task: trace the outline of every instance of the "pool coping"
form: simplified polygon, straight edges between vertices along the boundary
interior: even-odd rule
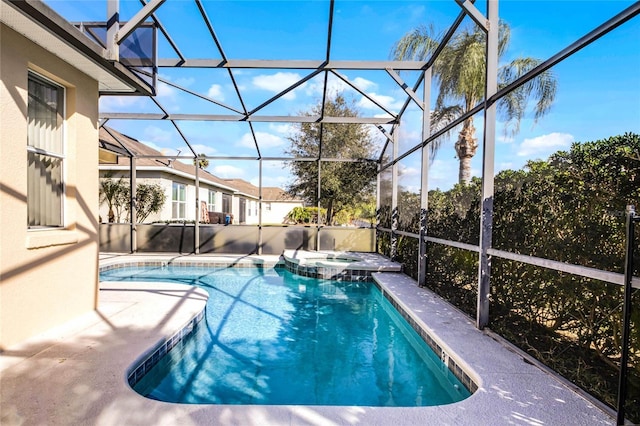
[[[135,288],[133,283],[102,283],[98,313],[79,319],[61,331],[51,332],[2,353],[2,424],[38,423],[61,424],[230,424],[255,425],[276,424],[377,425],[442,424],[468,425],[487,424],[615,424],[613,414],[587,398],[566,382],[523,357],[521,353],[488,333],[476,329],[469,318],[428,290],[419,288],[412,279],[400,273],[378,272],[373,277],[413,321],[425,329],[446,352],[478,385],[477,392],[461,402],[435,407],[378,407],[199,405],[170,404],[143,398],[130,389],[126,375],[127,369],[156,343],[182,329],[204,309],[203,295],[184,285],[160,290],[152,283],[147,283],[148,289]],[[130,256],[102,255],[101,266],[125,260],[160,259],[161,255],[136,255]],[[186,258],[207,262],[220,256],[163,256],[169,259]],[[274,258],[256,256],[263,265]],[[247,256],[235,256],[240,263]]]

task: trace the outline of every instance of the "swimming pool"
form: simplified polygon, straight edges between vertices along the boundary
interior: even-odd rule
[[[205,318],[190,337],[182,341],[153,367],[135,386],[136,391],[148,397],[170,402],[222,404],[406,406],[440,405],[459,401],[469,396],[469,392],[370,282],[339,282],[301,277],[279,268],[192,268],[166,266],[142,268],[134,267],[109,270],[101,274],[101,280],[152,281],[171,281],[196,285],[207,290],[210,295]]]

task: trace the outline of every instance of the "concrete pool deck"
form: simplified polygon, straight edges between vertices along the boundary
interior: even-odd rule
[[[395,425],[491,425],[510,424],[533,425],[582,425],[615,424],[615,419],[596,404],[584,398],[565,382],[550,374],[489,334],[478,330],[466,316],[431,292],[417,287],[415,282],[403,274],[386,272],[374,274],[382,288],[392,293],[397,302],[412,312],[412,318],[423,326],[476,382],[479,388],[472,396],[463,401],[445,406],[398,408],[376,407],[195,405],[172,404],[147,399],[134,392],[127,383],[127,373],[135,362],[162,340],[179,330],[204,309],[207,296],[204,291],[183,285],[162,283],[101,283],[99,309],[70,323],[0,353],[0,425],[58,424],[139,425]],[[137,256],[101,256],[101,263],[166,259],[195,259],[202,261],[220,259],[213,256]],[[273,262],[273,257],[262,256],[259,262]]]

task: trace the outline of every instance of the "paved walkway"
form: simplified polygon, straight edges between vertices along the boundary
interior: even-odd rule
[[[132,391],[127,383],[126,374],[136,360],[161,340],[179,330],[205,308],[206,292],[188,286],[163,283],[101,283],[99,310],[6,351],[0,357],[1,387],[0,391],[1,425],[8,425],[335,425],[498,425],[502,424],[541,425],[582,425],[615,424],[612,418],[551,375],[524,360],[521,356],[474,327],[465,316],[428,291],[416,287],[415,282],[402,274],[382,273],[377,278],[381,285],[394,293],[402,305],[413,310],[413,318],[441,341],[444,347],[471,375],[479,386],[478,391],[469,398],[459,403],[436,407],[398,408],[367,407],[182,405],[149,400]]]

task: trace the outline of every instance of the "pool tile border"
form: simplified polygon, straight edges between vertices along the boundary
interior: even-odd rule
[[[466,388],[472,394],[478,390],[479,386],[470,376],[453,358],[437,341],[433,336],[418,323],[408,310],[396,299],[396,297],[374,278],[373,283],[380,291],[382,294],[400,314],[421,338],[433,351]]]
[[[129,267],[167,267],[180,268],[197,267],[215,269],[240,268],[255,268],[262,269],[279,268],[284,267],[282,261],[274,262],[262,262],[258,263],[243,261],[201,261],[181,260],[127,260],[115,263],[106,264],[99,267],[99,273],[116,269],[121,269]]]
[[[204,317],[204,310],[193,318],[182,328],[171,336],[161,341],[149,351],[142,355],[139,360],[134,362],[131,367],[127,372],[127,381],[132,388],[165,356],[167,355],[187,338],[193,334]]]
[[[372,273],[379,272],[374,270],[362,270],[342,268],[336,268],[300,265],[287,259],[284,260],[284,265],[289,272],[306,277],[339,281],[355,282],[372,281]]]

